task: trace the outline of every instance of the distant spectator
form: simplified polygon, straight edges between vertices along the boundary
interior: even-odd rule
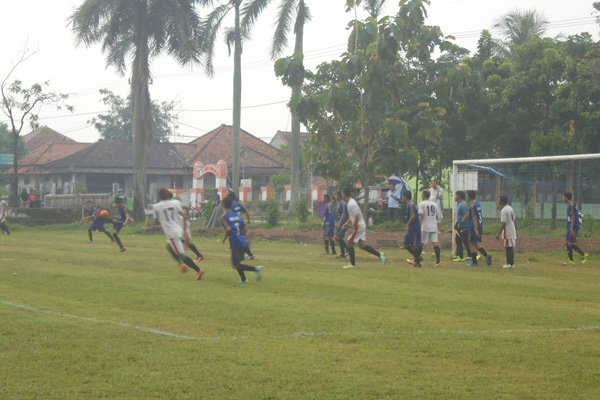
[[[20,193],[21,203],[21,207],[25,208],[26,207],[27,207],[29,195],[26,188],[23,188],[21,194]]]
[[[388,203],[388,220],[394,221],[399,219],[399,202],[402,200],[400,191],[396,189],[396,185],[390,183],[389,188],[390,189],[387,193]]]
[[[29,207],[32,208],[36,207],[37,205],[37,196],[34,190],[31,190],[31,191],[28,196]]]
[[[443,217],[443,197],[444,193],[442,188],[439,186],[438,182],[435,178],[432,182],[431,188],[429,189],[430,195],[430,200],[434,202],[437,206],[439,211],[439,215],[442,219]]]
[[[214,200],[215,206],[219,206],[221,203],[221,198],[218,192],[218,189],[215,189],[214,194]]]

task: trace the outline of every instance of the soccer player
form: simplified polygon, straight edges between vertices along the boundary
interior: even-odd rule
[[[429,243],[433,245],[436,258],[436,262],[435,267],[441,267],[441,259],[440,261],[441,254],[438,239],[438,233],[440,229],[441,219],[440,212],[437,206],[437,204],[430,200],[430,193],[427,189],[422,192],[422,201],[419,205],[418,210],[419,218],[419,222],[421,229],[421,237],[422,245]]]
[[[115,201],[119,215],[119,217],[113,220],[113,232],[112,234],[114,239],[120,247],[120,252],[126,251],[126,249],[123,245],[119,237],[120,230],[130,221],[130,217],[128,211],[123,202],[123,198],[117,197]]]
[[[88,228],[89,243],[93,242],[92,236],[92,232],[98,230],[96,231],[102,232],[108,236],[111,241],[111,243],[115,241],[112,235],[105,228],[105,224],[106,220],[101,217],[100,214],[102,210],[99,204],[96,208],[93,207],[93,203],[91,201],[87,201],[87,207],[88,207],[86,211],[88,215],[87,217],[83,218],[83,221],[92,220],[92,222]]]
[[[351,196],[351,188],[343,188],[343,200],[346,202],[349,219],[343,226],[343,230],[347,228],[348,224],[352,223],[352,229],[348,238],[348,252],[350,259],[350,264],[343,267],[345,269],[356,267],[354,245],[357,244],[362,249],[380,258],[381,262],[385,265],[386,259],[383,252],[379,252],[366,243],[366,229],[367,227],[358,203]]]
[[[7,203],[7,202],[2,199],[2,195],[0,193],[0,230],[1,228],[3,235],[6,231],[7,236],[11,234],[6,224],[6,219],[8,212],[9,207]]]
[[[572,192],[564,192],[562,201],[567,205],[567,223],[566,244],[569,261],[564,263],[564,265],[574,265],[573,256],[573,250],[583,256],[582,264],[587,262],[588,254],[581,250],[576,243],[579,230],[580,230],[581,224],[578,211],[575,202],[572,201]]]
[[[514,247],[516,246],[517,232],[515,223],[514,212],[511,206],[508,205],[508,200],[507,196],[503,195],[498,198],[498,207],[501,208],[501,228],[495,239],[500,240],[501,234],[506,253],[506,263],[502,268],[514,268]]]
[[[331,245],[332,252],[331,253],[332,255],[336,255],[335,243],[333,239],[335,227],[335,216],[331,199],[328,193],[323,196],[323,204],[326,206],[324,216],[323,232],[323,236],[325,251],[322,255],[330,255],[329,246]]]
[[[467,222],[463,220],[468,211],[469,208],[465,200],[466,199],[466,195],[464,191],[456,191],[454,200],[457,202],[456,217],[456,222],[454,226],[455,236],[455,241],[457,249],[457,252],[452,261],[465,261],[464,256],[464,249],[469,253],[468,231]]]
[[[411,191],[407,190],[402,193],[402,199],[406,206],[406,216],[407,220],[406,227],[406,231],[403,244],[406,249],[413,255],[414,259],[407,259],[406,261],[415,267],[420,268],[422,259],[421,258],[422,249],[420,220],[418,214],[417,206],[412,201],[412,195]]]
[[[158,195],[160,201],[153,205],[153,214],[156,224],[160,226],[167,239],[167,249],[172,256],[180,263],[180,269],[183,273],[187,271],[186,266],[196,271],[196,276],[195,280],[200,280],[206,271],[197,267],[195,263],[184,252],[182,240],[187,234],[187,221],[183,210],[179,201],[171,198],[171,194],[169,190],[165,188],[160,188]]]
[[[347,256],[346,252],[347,246],[344,240],[346,233],[346,229],[341,227],[345,226],[349,219],[348,214],[347,206],[343,199],[341,190],[336,193],[336,199],[338,203],[338,222],[335,228],[335,235],[337,239],[340,249],[340,254],[335,258],[346,258]]]
[[[469,212],[463,217],[463,221],[467,222],[469,238],[471,262],[465,266],[470,267],[475,267],[479,266],[477,260],[477,250],[486,258],[486,265],[490,267],[492,258],[480,245],[483,232],[483,222],[481,205],[476,200],[476,192],[472,190],[467,191],[467,196],[469,203]]]
[[[245,238],[241,231],[243,221],[241,216],[236,212],[232,210],[233,199],[228,196],[221,202],[225,213],[222,218],[222,222],[226,225],[226,232],[222,242],[229,238],[231,253],[231,258],[232,264],[237,271],[241,279],[239,283],[248,283],[245,273],[247,271],[255,272],[257,276],[257,281],[260,281],[262,277],[262,266],[257,266],[255,267],[242,264],[243,259],[247,245]]]
[[[241,220],[241,232],[244,237],[247,235],[247,227],[251,222],[251,217],[249,211],[242,205],[238,201],[238,199],[234,192],[231,191],[226,195],[231,198],[233,202],[232,205],[232,210],[242,217],[242,212],[245,213],[247,220],[247,224],[244,223],[243,218]],[[254,260],[254,256],[250,249],[249,241],[246,241],[247,245],[245,249],[244,254],[248,254],[243,260]],[[219,198],[218,195],[217,193],[217,198]]]

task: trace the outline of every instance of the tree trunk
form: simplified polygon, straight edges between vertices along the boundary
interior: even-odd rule
[[[20,207],[18,185],[18,145],[19,133],[13,129],[13,175],[13,184],[11,185],[11,189],[8,203],[10,207]]]
[[[147,155],[148,147],[152,143],[154,132],[151,104],[148,85],[150,77],[149,64],[149,52],[147,34],[144,25],[145,16],[141,14],[138,22],[140,27],[132,69],[131,86],[132,127],[133,131],[133,214],[140,222],[145,216],[145,207],[147,200]]]
[[[240,1],[235,3],[235,33],[234,56],[234,69],[233,92],[233,135],[232,186],[233,191],[237,196],[239,193],[240,175],[240,168],[239,164],[240,156],[240,141],[241,119],[241,95],[242,91],[241,64],[241,55],[242,51],[240,21]]]
[[[293,211],[300,198],[300,173],[302,165],[301,158],[300,121],[294,107],[292,107],[291,114],[292,125],[291,144],[291,195],[290,199],[289,210]],[[294,52],[294,57],[299,57],[303,64],[303,47],[304,25],[305,18],[301,15],[296,24],[296,38]],[[292,86],[292,104],[299,99],[301,95],[302,83],[304,78],[303,76],[301,82]],[[301,5],[304,6],[303,1]]]

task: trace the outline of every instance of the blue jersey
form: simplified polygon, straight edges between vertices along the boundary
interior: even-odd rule
[[[332,203],[328,203],[325,210],[324,219],[325,222],[330,224],[334,224],[335,220],[335,215],[332,209]]]
[[[232,211],[236,212],[240,217],[241,223],[240,221],[240,225],[241,229],[244,229],[246,225],[244,221],[243,220],[241,213],[243,212],[247,212],[247,210],[242,205],[237,202],[234,201],[232,205]]]
[[[473,206],[469,208],[467,224],[469,233],[475,233],[475,228],[473,224],[473,217],[472,212],[474,211],[477,224],[477,228],[479,235],[483,235],[483,222],[481,205],[476,201],[471,205]]]
[[[337,210],[338,216],[338,221],[340,221],[340,225],[342,226],[347,222],[349,218],[346,203],[342,201],[338,204],[338,212]],[[344,216],[343,220],[342,216]]]
[[[413,215],[414,213],[414,218],[409,227],[409,231],[419,231],[420,233],[420,225],[418,212],[417,205],[413,203],[412,205]],[[406,209],[406,214],[405,218],[407,224],[410,219],[411,214],[411,206],[407,204]]]
[[[576,231],[580,230],[580,225],[581,225],[579,217],[577,208],[574,202],[572,205],[568,205],[567,210],[567,233],[569,233],[572,229]],[[574,215],[574,222],[572,219]]]
[[[119,218],[116,220],[120,223],[124,223],[127,217],[126,208],[124,207],[120,207],[118,208]]]
[[[241,231],[243,228],[243,223],[242,219],[238,213],[232,210],[227,212],[224,216],[225,221],[230,229],[229,236],[230,248],[234,250],[240,249],[248,246],[244,236],[242,235]]]
[[[462,222],[461,222],[464,217],[464,215],[468,213],[469,212],[469,208],[466,202],[463,200],[458,204],[457,209],[457,221],[460,229],[465,229],[468,225],[468,221]]]

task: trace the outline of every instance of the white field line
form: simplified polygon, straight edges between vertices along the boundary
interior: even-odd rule
[[[510,329],[488,330],[445,330],[423,331],[358,331],[352,332],[348,331],[336,332],[298,332],[287,335],[275,335],[259,336],[263,339],[290,339],[308,337],[356,336],[392,335],[396,336],[410,334],[425,334],[429,333],[474,335],[479,334],[503,334],[526,333],[550,333],[573,332],[589,331],[600,330],[600,326],[590,326],[588,327],[564,328],[538,329]],[[193,340],[209,342],[216,342],[228,339],[231,340],[254,340],[260,338],[256,336],[199,337],[179,334],[166,331],[133,324],[80,316],[72,314],[58,312],[0,300],[0,304],[20,309],[89,322],[114,325],[120,327],[142,331],[148,333],[180,339]]]

